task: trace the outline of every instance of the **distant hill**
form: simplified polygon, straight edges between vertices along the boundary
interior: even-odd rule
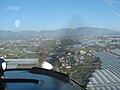
[[[104,35],[117,34],[119,32],[105,28],[100,28],[86,27],[78,27],[80,28],[76,28],[70,31],[69,33],[75,36],[84,35],[94,35],[92,36],[97,35]]]
[[[105,28],[101,28],[87,27],[79,27],[74,29],[70,28],[64,28],[56,30],[51,30],[35,31],[20,31],[16,32],[8,31],[0,30],[0,40],[18,39],[19,37],[19,39],[26,38],[41,37],[55,37],[70,36],[80,36],[91,35],[95,36],[93,35],[109,35],[118,34],[119,32]]]

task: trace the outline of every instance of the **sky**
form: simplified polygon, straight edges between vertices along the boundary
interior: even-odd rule
[[[114,30],[119,30],[120,32],[120,0],[0,0],[0,30],[14,31],[33,30],[39,31],[42,30],[54,30],[62,28],[70,28],[85,27],[89,27],[108,28]]]

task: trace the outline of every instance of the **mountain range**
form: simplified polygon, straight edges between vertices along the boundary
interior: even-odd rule
[[[86,36],[90,35],[94,36],[99,35],[110,35],[117,34],[120,32],[112,30],[111,29],[103,28],[87,27],[79,27],[77,28],[73,28],[75,29],[69,28],[63,28],[56,30],[50,30],[34,31],[19,31],[15,32],[11,31],[0,30],[0,40],[7,40],[12,39],[16,39],[20,38],[18,39],[26,38],[41,37],[58,37],[73,36]]]

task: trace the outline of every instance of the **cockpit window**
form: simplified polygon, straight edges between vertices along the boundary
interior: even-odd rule
[[[80,84],[84,86],[89,90],[120,90],[119,82],[120,84],[120,24],[120,0],[0,0],[0,54],[0,58],[5,60],[7,63],[7,69],[20,68],[25,68],[40,67],[67,74],[74,79]]]

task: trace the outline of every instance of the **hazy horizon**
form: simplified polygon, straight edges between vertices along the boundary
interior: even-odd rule
[[[118,30],[114,30],[109,28],[99,27],[73,27],[75,28],[67,27],[62,27],[64,28],[51,29],[47,30],[49,29],[39,30],[31,30],[33,29],[27,30],[28,29],[24,30],[4,30],[0,29],[0,31],[10,31],[14,32],[25,31],[33,31],[37,32],[42,31],[54,31],[62,29],[70,29],[68,28],[72,29],[83,28],[97,28],[106,29],[114,31],[120,31]]]

